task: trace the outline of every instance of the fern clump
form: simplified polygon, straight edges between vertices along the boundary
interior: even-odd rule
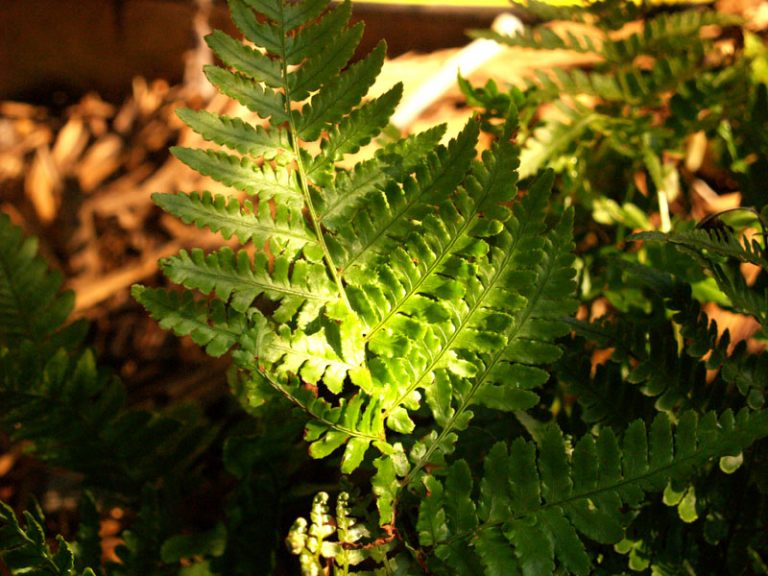
[[[375,100],[361,101],[383,63],[383,45],[342,72],[360,36],[360,26],[347,27],[348,3],[326,11],[323,3],[253,6],[232,1],[233,18],[258,51],[217,32],[208,42],[229,68],[209,67],[205,73],[216,86],[268,120],[264,127],[201,112],[181,111],[180,116],[205,137],[242,153],[238,157],[221,151],[178,149],[173,152],[193,168],[246,194],[242,202],[205,193],[155,197],[161,206],[184,219],[245,241],[251,249],[183,252],[162,262],[167,277],[214,299],[194,300],[190,295],[138,287],[133,293],[165,326],[192,337],[215,356],[232,348],[251,402],[270,388],[300,406],[310,418],[305,434],[312,457],[323,458],[343,446],[342,471],[350,474],[363,462],[371,444],[385,460],[392,456],[398,434],[410,434],[416,426],[410,414],[421,409],[424,397],[442,431],[438,444],[425,443],[412,475],[448,450],[454,429],[467,426],[472,415],[469,406],[479,404],[506,411],[531,407],[538,398],[531,390],[546,381],[546,373],[535,367],[559,356],[552,340],[568,329],[559,318],[573,311],[569,216],[552,228],[545,221],[550,180],[542,178],[512,210],[506,204],[515,199],[517,149],[509,140],[515,125],[509,124],[505,138],[479,162],[475,158],[478,127],[474,120],[448,145],[438,145],[439,129],[388,144],[371,157],[344,170],[336,162],[369,142],[385,126],[402,89],[398,85]],[[305,44],[318,34],[331,39],[326,49],[313,54]],[[452,389],[465,390],[454,399]]]
[[[576,310],[571,210],[549,212],[552,173],[544,173],[517,199],[518,150],[513,107],[493,147],[477,160],[478,123],[473,119],[448,145],[439,144],[439,129],[386,144],[362,162],[338,163],[370,142],[385,126],[402,90],[398,85],[375,100],[363,100],[383,61],[384,46],[347,67],[362,29],[348,26],[349,4],[331,8],[321,1],[255,3],[231,0],[233,19],[255,49],[216,31],[208,41],[226,67],[209,67],[205,72],[214,85],[265,119],[263,126],[201,112],[183,111],[179,115],[198,133],[231,151],[174,149],[183,163],[241,192],[228,199],[205,192],[156,196],[157,204],[186,221],[238,239],[244,248],[185,252],[162,262],[167,277],[188,289],[181,294],[137,286],[133,293],[164,326],[191,337],[215,356],[230,350],[240,373],[241,400],[252,407],[284,396],[305,413],[309,455],[320,460],[338,453],[343,475],[366,469],[378,512],[378,525],[390,533],[398,528],[398,518],[416,506],[418,544],[429,553],[428,566],[438,574],[459,557],[466,571],[505,564],[527,573],[539,566],[553,571],[555,558],[567,569],[584,574],[592,563],[581,538],[613,543],[622,539],[625,522],[620,503],[640,504],[644,490],[662,489],[668,480],[722,452],[737,451],[763,434],[763,419],[742,415],[745,428],[738,441],[703,440],[697,458],[667,449],[657,474],[633,471],[634,461],[646,461],[644,428],[631,427],[623,451],[628,475],[607,480],[632,487],[609,493],[601,519],[608,532],[597,534],[579,511],[526,516],[526,505],[492,505],[493,498],[507,499],[501,485],[486,483],[487,501],[475,505],[470,470],[454,456],[477,411],[518,413],[538,406],[540,388],[550,379],[546,367],[562,355],[556,340],[571,331],[566,318]],[[552,427],[540,457],[518,467],[537,495],[543,490],[548,507],[571,492],[563,435]],[[327,539],[333,532],[324,496],[314,504],[312,525],[298,520],[288,540],[308,574],[318,572],[324,562],[349,563]],[[536,545],[521,523],[546,521],[552,530]],[[540,543],[567,537],[567,549],[554,553]],[[460,551],[479,533],[477,561]],[[490,469],[507,447],[500,443],[486,457]],[[610,466],[616,469],[622,453],[614,439]],[[672,437],[667,424],[658,423],[659,439]],[[328,43],[313,52],[308,43],[322,36]],[[553,482],[563,483],[562,494],[547,496]],[[695,432],[685,431],[685,445],[697,445]],[[533,446],[518,442],[514,449],[530,454]],[[590,485],[601,481],[594,475],[578,479]],[[596,445],[588,435],[579,446]],[[489,522],[507,527],[479,529]],[[412,498],[427,491],[421,505]]]
[[[764,265],[762,240],[744,243],[729,236],[645,232],[633,236],[651,256],[647,261],[614,248],[606,278],[629,285],[617,292],[627,305],[597,324],[573,318],[594,294],[583,287],[591,259],[579,244],[584,205],[564,198],[562,148],[544,146],[552,166],[531,162],[531,109],[555,90],[592,91],[611,105],[631,96],[655,107],[677,68],[664,68],[662,54],[682,38],[696,40],[702,26],[721,22],[720,16],[664,17],[622,46],[536,31],[513,41],[582,51],[603,50],[606,63],[620,67],[624,91],[614,97],[605,75],[541,77],[525,92],[464,88],[476,103],[489,107],[446,143],[443,126],[401,138],[382,136],[403,90],[399,84],[375,98],[366,98],[384,62],[385,44],[352,63],[363,25],[350,25],[351,3],[325,0],[228,0],[232,17],[246,42],[215,31],[207,40],[223,65],[206,67],[206,76],[219,91],[255,113],[256,121],[186,108],[178,116],[212,145],[205,148],[173,148],[177,159],[228,188],[153,195],[157,206],[186,223],[220,234],[228,246],[206,252],[193,246],[159,263],[172,288],[134,286],[133,295],[163,327],[190,338],[213,356],[231,356],[230,387],[242,410],[211,431],[190,413],[156,414],[124,408],[120,383],[97,370],[92,356],[63,342],[69,299],[43,287],[46,271],[31,247],[4,254],[0,274],[0,329],[25,334],[22,346],[0,330],[0,394],[14,402],[0,424],[53,463],[84,471],[93,496],[83,499],[79,567],[93,547],[100,509],[118,500],[134,508],[114,564],[101,565],[102,574],[248,575],[275,572],[281,564],[278,546],[302,574],[494,574],[613,573],[653,566],[726,541],[721,526],[729,523],[739,535],[760,524],[762,511],[736,521],[718,498],[724,478],[737,478],[748,495],[758,491],[759,466],[750,465],[768,433],[768,417],[763,407],[765,356],[734,350],[702,313],[688,277],[652,267],[679,247],[696,255],[686,268],[732,284],[732,302],[764,324],[761,286],[735,283],[735,261]],[[179,519],[185,504],[205,498],[204,490],[187,488],[218,480],[228,488],[217,509],[192,528]],[[33,307],[18,295],[24,282],[34,284],[31,303],[60,311],[36,333],[22,318]],[[0,510],[0,553],[17,548],[21,528],[12,512]],[[63,440],[51,442],[37,408],[54,398]],[[635,92],[628,62],[640,54],[656,55],[659,70],[637,74],[644,82]],[[603,198],[626,223],[648,215]],[[638,131],[641,123],[615,122],[605,108],[599,125]],[[20,233],[0,219],[0,236],[24,246]],[[614,352],[602,368],[592,361],[593,352],[609,347]],[[52,555],[37,539],[31,567]],[[707,369],[720,371],[709,395],[703,393]],[[489,149],[477,152],[483,128],[494,133]],[[659,519],[678,537],[665,549]],[[222,459],[223,478],[209,478],[214,457]],[[70,406],[81,411],[86,427],[74,426]],[[759,553],[754,537],[738,549]],[[211,445],[205,464],[194,457]],[[140,448],[156,444],[160,458]],[[109,463],[94,470],[94,454]],[[86,453],[79,462],[71,442]],[[8,273],[29,266],[28,276]]]

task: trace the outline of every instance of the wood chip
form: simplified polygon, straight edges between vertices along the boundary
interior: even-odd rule
[[[62,173],[68,173],[71,171],[83,152],[89,141],[89,135],[82,118],[73,115],[58,133],[52,152],[53,159]]]
[[[24,171],[25,166],[22,157],[18,154],[11,152],[0,152],[0,181],[7,180],[15,180],[20,178]]]
[[[25,180],[25,192],[32,204],[39,220],[44,224],[49,224],[55,219],[60,201],[61,180],[59,172],[47,146],[43,146],[37,149],[34,159]]]
[[[707,148],[707,139],[705,131],[698,131],[689,138],[686,151],[685,164],[685,168],[691,172],[697,172],[701,167],[704,161]]]
[[[158,269],[158,259],[173,255],[178,252],[182,245],[176,241],[171,241],[155,251],[145,253],[139,263],[122,268],[95,281],[93,278],[83,278],[71,283],[68,287],[74,290],[76,294],[76,302],[74,312],[75,316],[117,294],[127,290],[133,284],[155,273]]]
[[[123,140],[115,134],[107,134],[101,138],[92,146],[88,149],[82,162],[78,167],[76,173],[82,192],[91,193],[120,167],[123,147]]]

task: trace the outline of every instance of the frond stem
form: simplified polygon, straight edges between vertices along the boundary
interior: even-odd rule
[[[301,402],[295,395],[268,372],[264,370],[259,370],[258,373],[267,380],[270,385],[274,389],[290,402],[304,411],[317,421],[331,428],[347,435],[360,438],[371,441],[380,441],[384,439],[379,436],[371,434],[366,434],[349,427],[342,426],[325,418],[319,416],[310,409],[309,406]]]
[[[289,77],[288,66],[285,56],[287,49],[285,43],[286,31],[282,29],[281,40],[281,47],[283,58],[281,58],[281,72],[284,89],[286,110],[288,118],[291,145],[296,164],[296,176],[309,213],[311,222],[329,272],[338,289],[339,295],[348,310],[352,310],[337,269],[325,240],[321,224],[311,198],[309,190],[307,171],[302,158],[298,133],[292,111],[292,99],[289,87]],[[279,9],[283,10],[282,2]]]

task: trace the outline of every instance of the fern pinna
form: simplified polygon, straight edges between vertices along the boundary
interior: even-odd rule
[[[384,44],[351,65],[363,26],[349,26],[350,2],[331,7],[328,0],[229,0],[232,16],[248,44],[216,31],[207,40],[224,65],[205,68],[208,79],[221,91],[264,119],[256,124],[203,111],[181,110],[178,115],[197,133],[228,150],[176,148],[173,153],[192,168],[232,188],[229,196],[202,191],[154,197],[160,207],[187,222],[238,240],[241,247],[184,251],[162,262],[163,271],[182,291],[135,286],[134,295],[164,327],[191,338],[215,356],[231,351],[240,379],[235,388],[249,411],[281,395],[306,413],[305,439],[313,459],[339,455],[341,473],[369,479],[378,512],[378,531],[369,508],[354,512],[368,519],[370,530],[348,533],[352,516],[343,497],[333,529],[325,496],[314,502],[312,522],[298,521],[288,539],[306,574],[317,574],[331,563],[342,574],[361,561],[378,573],[409,573],[422,567],[439,573],[464,550],[476,550],[461,561],[468,573],[544,573],[558,561],[565,569],[584,574],[591,562],[577,533],[602,542],[617,541],[628,518],[621,503],[640,504],[644,492],[716,455],[737,451],[767,432],[763,415],[709,416],[697,430],[693,414],[680,421],[679,449],[672,450],[672,432],[666,420],[651,427],[651,464],[646,466],[645,430],[640,422],[626,432],[623,459],[616,440],[584,438],[571,465],[561,433],[555,427],[545,434],[538,460],[533,445],[519,439],[510,449],[523,455],[510,465],[505,443],[491,449],[478,496],[466,467],[453,456],[478,411],[520,412],[538,405],[538,390],[550,378],[546,367],[561,355],[556,340],[571,330],[565,319],[576,310],[570,209],[554,219],[547,208],[553,175],[546,172],[517,197],[518,148],[513,142],[516,124],[509,118],[492,148],[477,159],[478,123],[474,118],[445,146],[440,128],[386,143],[362,159],[355,155],[385,128],[403,89],[398,85],[374,99],[363,99],[383,64]],[[616,528],[607,534],[587,527],[596,517]],[[524,482],[526,495],[509,495]],[[565,542],[552,549],[553,534]]]

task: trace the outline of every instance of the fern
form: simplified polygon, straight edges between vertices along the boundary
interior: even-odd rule
[[[232,17],[249,44],[215,31],[207,40],[224,66],[205,70],[214,85],[256,112],[257,122],[192,110],[179,111],[180,119],[219,148],[173,150],[180,160],[231,190],[154,195],[156,204],[182,221],[218,233],[233,244],[207,253],[193,246],[160,262],[174,289],[135,286],[133,293],[162,327],[190,337],[212,356],[232,355],[231,389],[248,413],[211,426],[193,409],[159,414],[126,408],[123,388],[81,346],[83,324],[66,324],[72,296],[58,294],[60,282],[6,218],[1,218],[0,309],[0,425],[14,441],[27,440],[43,460],[82,472],[98,498],[83,505],[82,555],[76,561],[63,539],[54,553],[45,545],[38,517],[28,513],[25,529],[5,507],[0,510],[0,546],[11,569],[74,575],[95,557],[99,499],[116,496],[137,507],[115,566],[104,566],[104,574],[252,574],[277,570],[278,526],[316,492],[308,520],[298,519],[286,539],[304,574],[484,574],[615,573],[649,566],[658,573],[685,563],[707,566],[708,547],[723,545],[761,560],[759,537],[747,535],[765,519],[761,508],[729,507],[722,494],[764,497],[766,354],[731,342],[701,310],[700,295],[718,285],[725,301],[766,325],[765,237],[747,240],[725,225],[634,234],[635,248],[625,250],[621,228],[649,225],[641,200],[601,198],[589,182],[564,206],[557,196],[574,184],[570,154],[600,143],[595,158],[625,157],[621,170],[642,166],[661,199],[673,170],[659,159],[696,121],[660,126],[646,111],[696,99],[696,88],[706,88],[714,110],[704,129],[714,128],[729,115],[715,100],[742,86],[735,74],[708,68],[702,27],[732,21],[708,11],[651,14],[640,33],[615,41],[608,31],[620,20],[643,13],[640,7],[600,4],[592,10],[621,18],[597,23],[605,37],[599,46],[582,36],[536,31],[516,41],[600,54],[603,61],[594,71],[560,71],[504,96],[493,83],[471,95],[494,110],[483,118],[473,118],[453,140],[441,145],[444,126],[395,140],[354,157],[383,131],[403,89],[398,85],[374,99],[365,99],[384,62],[384,44],[350,65],[363,26],[349,25],[350,3],[229,0]],[[225,510],[192,527],[176,513],[201,492],[173,494],[181,477],[200,483],[198,456],[219,433],[228,489]],[[599,97],[595,108],[572,102],[546,138],[532,132],[533,107],[558,91]],[[617,225],[616,248],[590,253],[587,238],[598,226],[584,219],[584,207]],[[601,322],[577,321],[577,268],[584,303],[602,294],[615,306]],[[738,268],[745,263],[762,269],[755,284],[747,284]],[[490,148],[477,156],[480,129],[496,134]],[[594,367],[591,353],[611,348],[606,366]],[[341,473],[333,515],[327,490]],[[655,60],[640,72],[630,68],[640,54]],[[300,453],[322,462],[308,475]],[[712,527],[716,518],[732,527],[727,537]],[[744,97],[754,108],[761,95]],[[253,542],[270,553],[252,553]]]
[[[765,248],[758,239],[740,238],[731,230],[709,230],[697,229],[689,232],[672,233],[667,235],[659,233],[641,233],[633,235],[630,239],[652,241],[665,241],[694,256],[701,264],[702,268],[711,272],[719,287],[728,297],[738,311],[751,315],[764,326],[768,323],[768,290],[759,286],[749,287],[738,267],[739,263],[748,263],[758,267],[764,276],[768,268],[768,261],[765,257]]]
[[[96,576],[90,567],[80,571],[75,569],[75,554],[71,545],[60,536],[56,540],[56,549],[52,550],[47,541],[44,529],[44,519],[38,507],[24,513],[25,526],[20,524],[12,509],[0,501],[0,560],[6,568],[18,573],[59,576]]]
[[[65,323],[74,305],[74,295],[71,291],[59,293],[63,276],[58,272],[49,270],[47,263],[37,253],[37,239],[25,238],[20,228],[11,224],[10,219],[6,214],[0,212],[0,245],[3,249],[0,253],[0,347],[13,346],[22,341],[32,341],[53,351],[61,345],[75,349],[85,334],[86,326],[83,321],[66,327]]]
[[[710,14],[656,16],[640,34],[623,41],[605,40],[600,46],[584,37],[538,31],[516,41],[601,53],[606,66],[591,73],[571,71],[540,78],[525,91],[503,95],[490,83],[483,92],[463,88],[505,118],[490,149],[477,159],[479,131],[492,125],[473,118],[453,140],[441,145],[442,127],[397,140],[359,158],[350,158],[382,132],[402,92],[399,86],[365,101],[385,58],[383,44],[353,64],[348,64],[362,33],[360,25],[348,26],[350,3],[229,0],[233,18],[249,45],[216,31],[208,42],[225,66],[205,69],[210,82],[264,119],[257,124],[200,111],[180,111],[180,118],[205,138],[229,151],[174,149],[179,160],[233,189],[230,196],[200,192],[154,195],[157,205],[186,222],[238,240],[241,246],[206,253],[193,247],[161,262],[164,273],[180,290],[134,287],[134,295],[164,327],[190,337],[214,356],[230,352],[238,374],[232,388],[249,413],[259,416],[286,402],[301,410],[308,453],[314,459],[333,458],[348,484],[358,477],[370,481],[371,499],[361,495],[352,521],[351,498],[340,493],[335,520],[329,512],[327,492],[317,493],[309,520],[297,520],[286,541],[306,574],[370,569],[375,573],[434,573],[545,574],[557,569],[583,575],[602,563],[587,541],[618,545],[652,493],[690,481],[716,457],[736,458],[768,433],[759,398],[762,362],[739,351],[731,357],[688,293],[662,292],[656,314],[633,333],[613,333],[610,326],[585,325],[568,319],[577,309],[573,231],[575,210],[552,206],[553,172],[545,164],[562,173],[575,146],[583,150],[608,130],[620,154],[637,144],[654,183],[660,181],[660,143],[677,137],[640,114],[615,120],[611,106],[662,106],[661,93],[695,80],[707,44],[699,35],[702,25],[728,22]],[[628,379],[617,369],[604,382],[637,385],[664,410],[647,429],[642,421],[610,420],[616,429],[597,427],[571,447],[558,427],[529,416],[551,398],[550,368],[562,355],[562,339],[574,329],[596,343],[616,345],[616,365],[631,357],[635,371]],[[707,367],[716,368],[743,393],[732,405],[741,410],[745,396],[755,411],[732,412],[686,401],[691,381],[697,382],[708,352]],[[577,103],[563,108],[570,121],[553,124],[549,139],[530,139],[531,106],[561,91],[600,96],[606,105],[592,109]],[[485,474],[474,474],[466,457],[471,426],[513,413],[522,425],[508,429],[485,457]],[[658,56],[685,37],[695,49],[639,72],[628,66],[639,54]],[[687,357],[668,349],[678,334],[665,319],[665,330],[647,335],[661,323],[666,305],[683,326]],[[664,496],[690,519],[691,488]],[[660,349],[665,352],[664,381],[648,371]],[[737,250],[762,258],[758,247],[720,246],[720,255]],[[669,288],[670,280],[641,274],[649,288]],[[611,410],[605,405],[585,421],[608,421]],[[690,367],[693,378],[669,382],[668,375]],[[518,197],[518,175],[534,176]],[[518,431],[527,429],[540,446],[522,439]],[[614,1],[596,10],[622,10]],[[581,388],[596,389],[587,377]],[[516,123],[517,105],[525,124]]]
[[[730,332],[719,333],[717,323],[708,318],[697,301],[692,298],[690,287],[672,276],[646,267],[625,265],[627,282],[644,287],[653,293],[653,307],[649,314],[628,313],[591,324],[574,320],[570,322],[576,334],[584,339],[584,344],[569,346],[569,357],[559,369],[559,378],[569,392],[577,396],[585,411],[581,418],[588,422],[624,423],[628,415],[645,413],[643,398],[653,399],[656,409],[672,413],[680,409],[694,409],[701,413],[713,407],[739,406],[746,399],[755,410],[764,405],[765,384],[760,378],[768,359],[764,353],[747,353],[745,341],[731,349]],[[611,350],[609,366],[599,366],[591,377],[592,366],[587,356],[592,349]],[[743,398],[734,397],[726,391],[730,387],[735,387]],[[714,371],[707,379],[706,370]]]
[[[180,113],[200,134],[243,154],[239,157],[212,150],[175,150],[175,154],[193,168],[249,195],[245,202],[199,194],[155,196],[161,206],[186,220],[253,244],[253,250],[233,251],[227,248],[207,255],[197,250],[164,260],[163,270],[172,281],[216,298],[209,302],[138,287],[133,293],[163,325],[190,336],[214,355],[232,349],[252,398],[264,397],[264,383],[305,410],[311,418],[306,433],[311,455],[322,458],[343,445],[342,471],[353,472],[373,442],[385,455],[393,450],[382,425],[397,433],[409,433],[414,426],[407,412],[419,409],[421,391],[449,372],[473,388],[471,399],[506,410],[529,406],[537,397],[524,389],[542,383],[546,375],[526,365],[550,361],[557,353],[549,342],[564,330],[555,319],[573,308],[568,294],[569,258],[566,254],[542,271],[535,266],[539,251],[568,249],[568,222],[547,240],[542,238],[548,182],[542,181],[514,213],[503,204],[514,199],[517,147],[503,141],[479,163],[474,160],[478,128],[474,121],[448,146],[438,145],[439,129],[392,143],[346,171],[333,164],[368,142],[386,123],[400,93],[399,86],[379,98],[360,104],[383,62],[383,46],[339,74],[359,33],[359,27],[346,28],[348,5],[328,10],[312,2],[294,21],[274,5],[259,7],[273,33],[240,1],[231,3],[237,26],[265,52],[249,49],[218,32],[209,41],[229,69],[208,68],[209,77],[224,93],[261,95],[247,104],[271,124],[264,128],[193,112]],[[302,42],[318,28],[334,37],[331,47],[310,56]],[[505,371],[531,382],[500,383]],[[314,157],[299,146],[306,142],[320,142]],[[276,144],[273,155],[262,150],[270,143],[290,143],[290,150]],[[338,397],[302,390],[302,382]],[[543,305],[550,300],[562,300],[559,309]],[[279,219],[264,207],[274,201]],[[239,147],[235,137],[244,132],[247,142]],[[504,353],[485,357],[500,344]],[[471,384],[474,375],[483,373],[479,383]],[[286,41],[275,42],[275,29]],[[296,232],[289,238],[285,226]]]
[[[700,419],[692,411],[682,414],[674,430],[665,415],[657,416],[648,430],[640,420],[627,427],[621,446],[610,430],[583,437],[570,448],[557,428],[550,425],[542,435],[538,449],[531,443],[519,440],[508,447],[502,443],[495,444],[488,452],[478,494],[466,462],[458,459],[446,472],[444,482],[431,475],[422,479],[427,494],[420,507],[417,526],[421,545],[432,548],[436,559],[431,567],[436,574],[449,574],[459,565],[461,573],[473,573],[473,566],[482,566],[486,573],[554,574],[556,563],[569,573],[589,574],[596,560],[587,553],[583,537],[609,545],[622,539],[626,517],[623,506],[636,506],[644,500],[644,493],[661,491],[670,479],[680,480],[689,476],[692,468],[714,457],[738,451],[768,433],[765,414],[754,415],[744,411],[737,415],[708,413]],[[472,549],[477,559],[467,556]]]

